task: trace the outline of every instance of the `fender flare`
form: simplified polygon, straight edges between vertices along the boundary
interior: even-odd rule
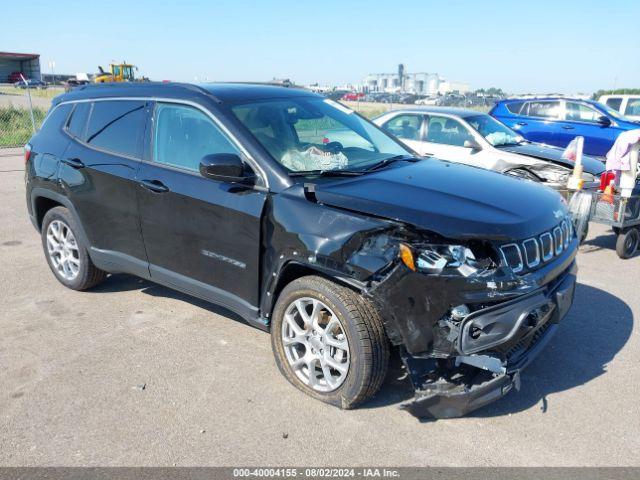
[[[41,226],[37,224],[36,205],[36,200],[39,198],[47,198],[56,202],[67,208],[74,219],[79,231],[77,232],[82,242],[87,245],[89,252],[91,244],[89,241],[77,211],[69,199],[65,196],[47,189],[39,187],[32,188],[30,195],[30,199],[32,211],[34,215],[33,221],[40,232]]]
[[[342,273],[330,269],[324,268],[320,265],[307,262],[303,262],[296,258],[284,261],[269,284],[264,291],[266,293],[261,303],[261,310],[266,317],[270,319],[277,300],[277,287],[281,286],[280,290],[286,286],[281,284],[283,273],[292,268],[301,268],[307,270],[312,274],[317,274],[337,283],[362,293],[366,290],[366,284],[354,278],[346,276]]]

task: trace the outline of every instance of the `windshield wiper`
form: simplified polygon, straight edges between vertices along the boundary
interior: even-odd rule
[[[377,170],[385,167],[395,162],[400,161],[404,161],[415,162],[420,161],[420,159],[412,156],[406,155],[398,155],[389,157],[379,162],[374,164],[366,169],[368,172]]]
[[[298,171],[290,172],[289,175],[291,177],[314,176],[328,177],[353,176],[357,176],[361,175],[365,173],[364,171],[346,170],[308,170],[306,171]]]

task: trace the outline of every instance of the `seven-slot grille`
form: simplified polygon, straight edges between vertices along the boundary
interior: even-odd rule
[[[532,269],[542,264],[551,260],[562,253],[569,245],[574,234],[572,222],[568,219],[566,219],[551,230],[517,243],[506,244],[500,247],[500,251],[504,261],[516,274],[526,269]]]

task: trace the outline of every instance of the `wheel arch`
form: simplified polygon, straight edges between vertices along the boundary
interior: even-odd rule
[[[364,284],[352,278],[339,275],[334,272],[321,268],[317,266],[292,260],[284,264],[277,274],[271,288],[264,297],[262,310],[268,318],[271,318],[275,305],[282,290],[289,284],[299,278],[306,276],[316,276],[321,277],[350,289],[359,294],[362,294],[364,290]]]
[[[90,246],[88,238],[74,206],[68,198],[55,192],[42,188],[34,188],[31,192],[31,204],[35,222],[38,231],[41,231],[42,223],[47,212],[53,208],[60,206],[66,208],[74,218],[79,231],[78,234],[85,245]]]

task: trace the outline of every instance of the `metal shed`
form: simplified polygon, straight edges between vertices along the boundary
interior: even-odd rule
[[[39,54],[0,52],[0,83],[5,83],[9,81],[9,75],[13,72],[20,72],[27,78],[41,80],[40,58]]]

